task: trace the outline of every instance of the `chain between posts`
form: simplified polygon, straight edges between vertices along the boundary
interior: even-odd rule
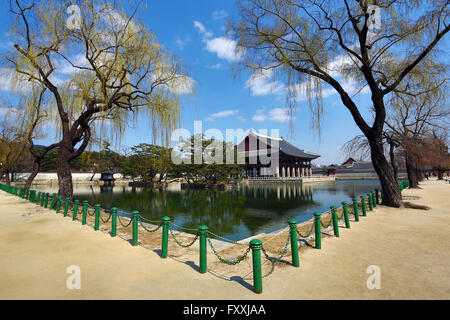
[[[332,222],[331,211],[330,214],[330,220],[328,224],[328,225],[325,226],[323,222],[322,223],[322,219],[320,219],[320,223],[323,228],[326,229],[332,224]],[[327,214],[330,212],[328,212],[324,213]]]
[[[235,260],[233,261],[227,260],[223,258],[218,254],[213,245],[209,236],[207,234],[207,239],[208,243],[216,257],[217,257],[219,261],[225,264],[230,265],[235,265],[239,263],[244,260],[247,256],[251,248],[249,244],[248,247],[246,251],[241,255],[236,258],[232,258]]]
[[[126,228],[130,226],[132,222],[132,220],[131,218],[129,222],[126,226],[124,223],[122,223],[119,213],[117,216],[118,220],[122,227]]]
[[[147,228],[142,221],[142,217],[140,216],[139,215],[138,220],[142,228],[146,231],[152,233],[157,231],[161,228],[163,224],[161,222],[155,229],[151,229],[153,230]]]
[[[107,223],[111,218],[112,216],[112,212],[106,213],[108,212],[104,211],[106,214],[110,214],[109,215],[108,217],[105,221],[102,216],[101,211],[100,212],[100,216],[101,220],[103,223]]]
[[[178,241],[178,240],[175,236],[173,232],[172,228],[169,227],[169,231],[172,237],[177,244],[178,245],[184,248],[187,248],[191,246],[195,243],[199,236],[197,233],[193,240],[189,244],[185,245]]]
[[[302,235],[297,229],[297,234],[302,238],[306,238],[310,236],[314,230],[314,225],[315,227],[314,221],[311,226],[311,228],[309,232],[305,235]]]
[[[230,239],[225,238],[221,236],[217,235],[212,232],[208,230],[207,231],[208,233],[212,235],[216,238],[223,240],[230,243],[234,244],[235,245],[246,246],[250,245],[248,243],[246,244],[241,243],[234,241]]]
[[[286,253],[289,246],[290,235],[288,232],[288,235],[286,243],[284,247],[280,256],[276,258],[274,257],[270,257],[267,253],[263,245],[261,248],[262,248],[262,251],[267,260],[268,260],[272,262],[277,262],[281,260],[284,256]]]

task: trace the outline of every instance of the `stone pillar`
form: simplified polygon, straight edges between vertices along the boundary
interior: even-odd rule
[[[282,167],[282,178],[285,178],[285,167]]]
[[[290,170],[291,172],[290,167],[285,168],[287,169],[287,177],[290,178]]]
[[[278,179],[280,176],[279,171],[279,167],[277,166],[276,168],[275,175]]]
[[[305,173],[305,172],[304,168],[301,168],[301,176],[304,177]]]

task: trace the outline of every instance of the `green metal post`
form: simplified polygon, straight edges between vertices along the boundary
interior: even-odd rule
[[[73,213],[72,219],[74,222],[77,218],[77,214],[79,202],[79,200],[74,200],[74,204]]]
[[[344,216],[345,224],[346,228],[350,228],[350,223],[348,211],[347,204],[344,200],[344,202],[342,202]]]
[[[139,211],[132,211],[132,245],[135,246],[138,244],[138,227]]]
[[[161,256],[162,258],[166,258],[167,257],[168,247],[168,235],[170,218],[170,217],[166,217],[168,216],[162,218],[162,224],[163,229],[162,240],[162,247]]]
[[[330,207],[331,209],[332,219],[334,232],[334,236],[339,237],[339,228],[337,214],[337,210],[336,206],[332,206]]]
[[[41,192],[38,192],[38,195],[36,200],[36,204],[38,204],[40,202],[42,194]]]
[[[61,204],[63,196],[59,196],[58,199],[57,204],[56,213],[59,213],[60,211]]]
[[[377,189],[379,188],[375,189],[375,195],[376,199],[375,199],[377,204],[379,204],[379,189]]]
[[[112,227],[111,236],[114,237],[116,236],[117,224],[117,210],[119,210],[115,207],[113,207],[112,209],[111,207],[112,215]]]
[[[367,212],[366,205],[365,197],[364,196],[360,196],[362,205],[362,214],[363,216],[367,216]]]
[[[262,293],[262,276],[261,259],[261,255],[262,241],[258,239],[254,239],[250,241],[250,246],[252,250],[253,273],[253,278],[254,292],[260,294],[258,293]]]
[[[48,204],[49,193],[45,193],[45,200],[44,207],[47,208]]]
[[[87,215],[88,205],[88,201],[86,200],[83,201],[83,206],[82,221],[82,225],[86,225],[87,221],[86,223]]]
[[[38,204],[42,207],[44,207],[45,194],[43,191],[40,196],[40,200],[36,203],[40,203]]]
[[[292,265],[295,267],[299,267],[299,253],[298,248],[297,227],[297,221],[294,219],[292,219],[288,221],[290,229],[291,253],[292,257]]]
[[[207,271],[207,233],[208,227],[206,226],[199,226],[198,229],[200,240],[200,273],[206,273]]]
[[[359,216],[358,203],[357,198],[352,198],[353,202],[354,213],[355,217],[355,221],[358,222],[359,222]]]
[[[100,218],[100,206],[102,205],[98,204],[96,204],[94,205],[95,209],[95,222],[94,229],[95,231],[99,230]]]
[[[314,213],[315,225],[315,245],[316,249],[321,249],[321,225],[320,221],[321,213],[317,212]]]
[[[370,193],[367,194],[368,197],[369,211],[373,211],[372,198]]]
[[[56,194],[54,192],[52,195],[51,203],[49,208],[51,211],[54,207],[55,202],[56,198]]]
[[[375,192],[373,189],[371,192],[372,200],[373,209],[374,207],[375,209],[377,205],[376,200]]]
[[[65,218],[68,214],[68,212],[70,201],[70,197],[66,197],[64,212],[64,216]]]

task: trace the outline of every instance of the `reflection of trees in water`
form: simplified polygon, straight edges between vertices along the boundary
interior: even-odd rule
[[[242,217],[242,221],[253,234],[263,226],[273,221],[278,221],[281,219],[287,219],[293,210],[300,211],[306,210],[319,204],[313,200],[313,189],[311,185],[296,183],[252,183],[247,187],[243,187],[239,192],[245,196],[245,205],[248,209],[247,215]]]
[[[380,185],[377,181],[342,181],[331,184],[271,183],[255,183],[228,191],[186,189],[179,191],[170,191],[163,189],[130,188],[119,186],[112,188],[93,188],[89,192],[74,196],[78,200],[88,200],[91,205],[98,203],[104,208],[108,209],[114,206],[122,210],[129,212],[137,210],[147,218],[158,221],[164,216],[170,216],[176,224],[190,228],[196,228],[200,225],[207,225],[212,232],[223,236],[239,234],[245,236],[253,235],[281,222],[285,224],[287,220],[295,216],[314,211],[321,207],[327,208],[331,205],[337,205],[336,200],[343,201],[347,195],[348,199],[364,194]]]
[[[235,234],[238,228],[243,226],[253,232],[274,220],[278,220],[293,209],[301,209],[318,204],[313,201],[313,187],[296,183],[272,184],[257,183],[228,191],[186,189],[181,191],[168,191],[164,189],[145,189],[139,188],[123,193],[112,192],[112,189],[100,189],[101,192],[85,198],[92,204],[99,203],[105,208],[117,207],[128,212],[137,210],[147,218],[153,220],[159,220],[164,216],[170,216],[176,224],[190,228],[196,228],[200,225],[207,225],[212,232],[223,235]]]

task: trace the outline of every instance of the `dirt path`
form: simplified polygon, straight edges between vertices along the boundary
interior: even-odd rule
[[[433,210],[393,209],[380,206],[357,223],[353,222],[350,230],[341,228],[339,238],[329,237],[322,240],[322,250],[310,249],[302,250],[300,254],[300,269],[285,263],[272,264],[266,261],[263,267],[263,294],[257,295],[252,292],[251,259],[247,259],[238,265],[230,267],[219,264],[211,252],[207,253],[210,272],[201,275],[197,270],[198,260],[198,247],[176,250],[173,243],[169,248],[170,258],[160,259],[157,244],[149,250],[140,246],[134,247],[121,238],[111,238],[108,233],[97,231],[47,209],[43,209],[4,192],[0,192],[0,299],[225,299],[229,300],[252,299],[450,299],[450,184],[439,181],[425,181],[421,190],[406,190],[403,194],[413,203],[428,205]],[[72,264],[81,268],[81,290],[70,290],[66,288],[67,268]],[[369,275],[365,272],[370,265],[379,266],[381,273],[381,289],[368,290],[366,284]]]

